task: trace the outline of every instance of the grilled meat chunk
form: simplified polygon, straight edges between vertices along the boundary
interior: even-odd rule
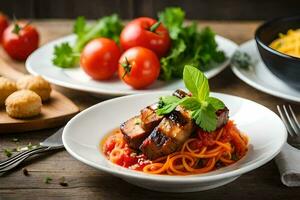
[[[149,159],[153,160],[157,158],[162,156],[167,155],[175,151],[187,140],[194,129],[194,124],[188,112],[181,107],[179,106],[162,120],[159,124],[143,142],[140,147],[140,149]]]
[[[141,110],[141,115],[142,127],[147,131],[151,131],[160,123],[163,118],[163,116],[160,116],[156,114],[156,109],[157,111],[159,104],[157,103],[155,103]],[[172,94],[175,96],[179,98],[183,98],[188,95],[187,93],[183,91],[178,89]]]
[[[142,126],[144,130],[150,132],[160,123],[163,118],[163,116],[160,116],[156,114],[156,110],[158,107],[158,103],[155,103],[141,110],[141,118]]]
[[[229,118],[229,111],[227,107],[223,107],[225,108],[219,110],[216,112],[217,118],[217,128],[219,128],[226,124]]]
[[[130,147],[137,150],[143,141],[143,140],[151,133],[144,130],[141,125],[141,121],[140,116],[136,116],[132,118],[121,124],[120,129],[123,134],[124,138],[127,142],[129,146]]]
[[[175,96],[181,99],[187,96],[189,96],[189,94],[182,90],[178,89],[174,92],[173,91],[173,96]]]

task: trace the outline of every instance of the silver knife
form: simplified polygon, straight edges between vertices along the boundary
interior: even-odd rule
[[[62,140],[62,134],[64,127],[60,129],[52,135],[44,140],[44,141],[39,144],[41,145],[37,147],[32,149],[28,149],[11,157],[6,160],[0,162],[0,175],[1,175],[13,169],[28,158],[34,155],[45,152],[64,148]]]

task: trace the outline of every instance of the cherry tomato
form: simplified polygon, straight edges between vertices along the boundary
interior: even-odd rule
[[[81,55],[80,60],[81,65],[84,71],[90,76],[94,79],[99,80],[103,80],[111,78],[118,69],[118,61],[120,57],[121,53],[119,48],[113,40],[105,38],[98,38],[89,42],[84,48]]]
[[[149,49],[153,51],[160,57],[164,56],[168,52],[170,45],[170,39],[168,31],[163,25],[159,23],[154,19],[146,17],[142,17],[134,20],[125,26],[121,33],[120,38],[121,45],[124,50],[137,46],[141,46]]]
[[[17,60],[25,60],[32,52],[38,48],[39,42],[39,34],[34,26],[24,23],[20,22],[18,23],[12,24],[4,30],[2,43],[5,50],[9,55],[11,57]]]
[[[119,61],[119,65],[118,72],[120,78],[126,83],[136,89],[141,89],[146,87],[150,85],[158,78],[160,71],[160,64],[159,60],[154,52],[150,50],[143,47],[133,47],[124,52]]]
[[[5,15],[0,12],[0,44],[2,41],[2,37],[4,30],[8,27],[9,23],[8,24],[8,19]]]

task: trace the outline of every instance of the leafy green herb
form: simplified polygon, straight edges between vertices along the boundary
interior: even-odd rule
[[[156,113],[159,115],[163,115],[167,114],[171,112],[179,105],[190,111],[192,118],[196,121],[194,122],[204,130],[209,131],[214,131],[217,126],[217,118],[216,111],[225,107],[224,103],[220,100],[216,98],[210,96],[210,91],[208,81],[204,74],[196,68],[190,65],[186,65],[184,68],[183,77],[184,82],[187,89],[192,93],[192,97],[187,97],[180,99],[174,96],[165,96],[160,98],[159,105],[160,106]]]
[[[11,157],[12,155],[12,151],[8,149],[4,149],[4,153],[7,157]]]
[[[231,62],[231,64],[237,67],[248,70],[249,68],[252,64],[252,60],[249,54],[245,53],[246,52],[236,51],[232,57]]]
[[[54,54],[55,56],[52,61],[54,65],[58,66],[62,68],[68,68],[73,67],[77,64],[79,60],[80,54],[75,52],[69,43],[63,43],[59,45],[56,45],[54,48]]]
[[[194,21],[191,25],[183,25],[185,15],[184,11],[180,8],[176,7],[169,7],[171,8],[166,8],[163,12],[159,13],[159,20],[166,26],[169,31],[170,36],[172,40],[172,47],[169,53],[166,57],[161,58],[161,70],[162,68],[161,78],[165,80],[169,80],[173,78],[182,78],[183,71],[186,64],[191,64],[198,67],[197,68],[203,71],[210,69],[216,65],[216,63],[220,63],[225,60],[225,56],[224,52],[217,49],[217,44],[215,40],[215,33],[211,29],[207,27],[198,32],[197,25]]]
[[[52,178],[48,176],[44,178],[44,183],[49,184],[52,180]]]
[[[73,31],[76,35],[76,41],[74,45],[72,45],[69,43],[63,43],[54,47],[54,57],[52,61],[54,65],[63,68],[70,68],[75,66],[79,61],[80,53],[86,44],[93,39],[100,37],[105,37],[110,38],[119,43],[119,36],[123,27],[121,21],[117,15],[113,14],[114,15],[104,17],[98,20],[97,23],[91,26],[88,25],[84,17],[78,17],[73,27]]]
[[[179,104],[181,100],[177,97],[173,96],[164,96],[160,98],[159,103],[159,107],[156,112],[157,112],[158,115],[168,114],[169,113],[175,109]]]

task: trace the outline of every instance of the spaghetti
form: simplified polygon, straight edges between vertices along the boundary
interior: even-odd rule
[[[279,38],[275,39],[269,46],[274,49],[282,53],[296,57],[300,58],[300,29],[296,29],[298,30],[287,30],[289,31],[285,34],[279,34]]]
[[[243,157],[247,153],[248,138],[240,132],[232,121],[228,121],[226,125],[216,131],[208,133],[199,129],[186,141],[183,144],[179,150],[166,156],[157,159],[152,161],[148,160],[145,155],[129,148],[124,139],[120,130],[115,131],[104,141],[103,150],[108,159],[112,162],[121,166],[151,174],[185,175],[198,174],[209,172],[218,168],[232,164]]]

